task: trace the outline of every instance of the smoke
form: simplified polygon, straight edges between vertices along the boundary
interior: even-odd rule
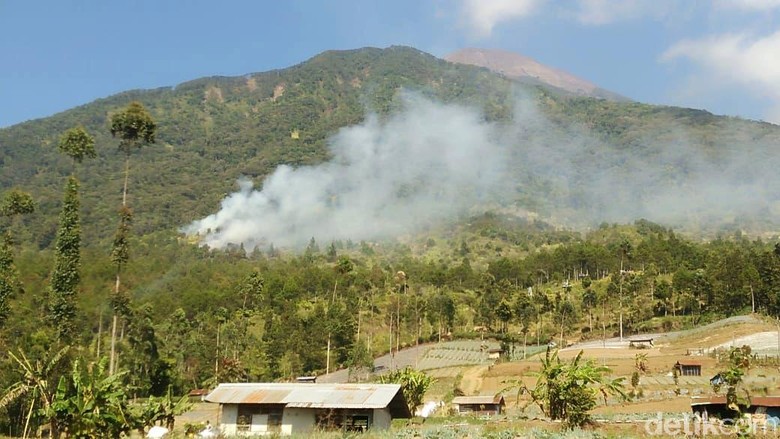
[[[498,195],[505,168],[505,149],[496,142],[494,126],[483,121],[479,113],[471,109],[454,105],[441,105],[416,95],[406,94],[402,98],[402,111],[384,120],[374,115],[359,125],[341,129],[330,141],[331,161],[317,166],[295,168],[280,166],[257,191],[249,180],[239,181],[240,190],[224,199],[219,212],[193,223],[183,230],[190,235],[199,234],[203,242],[212,248],[242,243],[249,249],[259,245],[300,246],[313,237],[320,239],[377,239],[412,232],[418,227],[457,215]]]
[[[637,129],[627,129],[618,143],[584,127],[553,121],[544,116],[531,98],[518,95],[511,122],[487,123],[481,113],[469,107],[438,103],[414,94],[404,93],[400,99],[400,111],[383,119],[372,114],[360,125],[343,128],[330,140],[331,161],[319,165],[296,168],[281,166],[256,189],[250,180],[239,180],[239,191],[225,198],[219,211],[182,229],[189,235],[197,235],[206,246],[219,248],[231,245],[301,247],[313,237],[321,241],[342,239],[372,240],[412,233],[425,226],[486,210],[487,206],[511,206],[539,213],[545,220],[567,227],[590,227],[602,222],[629,222],[643,218],[674,227],[697,231],[748,224],[762,228],[773,227],[780,208],[780,155],[774,153],[779,143],[776,127],[723,118],[714,123],[684,124],[674,117],[656,118]]]
[[[619,119],[633,116],[616,114],[609,122],[613,130],[623,130],[620,142],[610,141],[583,126],[555,124],[545,118],[530,104],[521,102],[515,110],[513,130],[509,137],[514,140],[514,175],[520,176],[526,198],[544,200],[535,209],[558,224],[570,227],[590,227],[602,222],[630,222],[643,218],[688,232],[703,232],[710,235],[721,230],[739,228],[754,232],[776,230],[780,204],[780,175],[775,171],[780,165],[780,157],[776,153],[780,140],[780,130],[773,126],[728,118],[716,118],[700,112],[651,113],[633,128]],[[694,123],[688,119],[694,116],[702,118]]]

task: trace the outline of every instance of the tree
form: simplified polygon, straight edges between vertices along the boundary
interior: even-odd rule
[[[122,269],[129,259],[128,242],[132,213],[127,206],[127,196],[129,173],[129,161],[132,151],[141,147],[155,142],[156,130],[156,124],[141,103],[135,101],[130,103],[126,109],[115,114],[111,118],[111,126],[110,131],[113,137],[121,139],[118,147],[125,155],[125,173],[122,202],[122,206],[119,212],[120,219],[111,254],[111,258],[116,268],[116,278],[112,308],[114,309],[112,324],[111,351],[109,365],[109,374],[113,373],[116,368],[116,334],[118,315],[116,305],[119,301],[121,281],[120,277]]]
[[[78,126],[65,131],[60,137],[58,145],[59,150],[73,159],[74,163],[81,163],[84,158],[94,158],[96,155],[94,147],[95,143],[94,139],[82,126]]]
[[[0,328],[4,325],[10,311],[9,299],[17,292],[21,291],[22,287],[14,261],[13,246],[14,241],[10,231],[6,229],[0,231]],[[12,219],[14,217],[31,213],[35,210],[35,205],[30,195],[17,189],[5,193],[0,203],[0,218]],[[4,227],[6,225],[0,222],[0,226]]]
[[[74,170],[66,184],[63,206],[60,215],[55,247],[55,261],[50,284],[49,318],[53,326],[57,329],[58,339],[63,342],[69,342],[73,335],[76,310],[75,296],[80,280],[81,257],[80,253],[81,241],[79,186]],[[92,158],[96,156],[94,148],[94,139],[83,127],[79,126],[68,130],[59,138],[58,149],[73,159],[74,165],[82,162],[84,158]]]
[[[455,303],[451,295],[443,291],[439,291],[430,299],[430,308],[432,312],[427,314],[432,326],[437,325],[438,327],[438,339],[441,343],[443,329],[447,329],[448,333],[453,324],[456,310]]]
[[[83,358],[74,360],[70,374],[60,378],[49,412],[62,428],[67,430],[69,436],[80,438],[94,438],[117,437],[129,431],[135,423],[127,401],[126,386],[121,382],[125,373],[106,374],[106,361],[105,357],[95,363],[86,363]]]
[[[417,407],[421,405],[425,394],[430,387],[436,380],[423,372],[419,371],[407,366],[406,368],[393,371],[379,377],[380,382],[384,384],[391,383],[400,384],[405,399],[409,407],[410,411],[413,415]]]
[[[620,340],[623,341],[623,318],[624,314],[623,303],[623,292],[624,268],[624,259],[628,259],[632,250],[632,245],[627,239],[623,239],[619,246],[620,251],[619,284],[619,328]]]
[[[25,439],[31,430],[31,421],[34,415],[42,413],[51,424],[52,437],[57,437],[58,426],[55,419],[49,411],[54,398],[54,390],[52,380],[54,374],[60,362],[70,348],[64,347],[50,356],[33,362],[29,360],[23,351],[19,351],[19,355],[9,352],[9,356],[16,364],[21,378],[8,388],[0,400],[0,408],[5,407],[12,402],[24,396],[29,400],[29,408],[26,415],[23,435]],[[38,405],[38,411],[34,410]]]
[[[508,325],[513,316],[511,304],[506,297],[501,299],[495,311],[496,316],[502,322],[501,329],[501,333],[506,333],[508,329]]]
[[[149,113],[140,102],[135,101],[130,103],[126,109],[115,114],[111,118],[111,126],[110,131],[113,137],[120,139],[119,150],[125,154],[125,174],[122,206],[126,205],[127,192],[129,172],[129,157],[133,150],[138,149],[149,144],[155,143],[156,132],[157,126]]]
[[[523,334],[523,359],[525,359],[527,354],[527,340],[531,325],[536,314],[536,310],[533,304],[530,296],[526,293],[521,293],[516,296],[514,307],[515,308],[513,313],[516,319],[521,326],[521,331]]]
[[[582,306],[588,310],[589,324],[589,330],[592,331],[593,329],[593,309],[596,307],[598,298],[596,293],[590,286],[590,282],[588,282],[588,286],[586,288],[583,280],[583,285],[585,288],[582,298]]]
[[[742,386],[745,371],[750,368],[751,352],[751,347],[746,345],[741,347],[734,347],[729,350],[727,361],[727,368],[716,375],[711,381],[713,389],[717,394],[725,384],[726,388],[726,401],[728,408],[740,414],[740,405],[749,405],[750,397],[749,391]],[[740,389],[744,395],[744,398],[740,398],[739,393]]]
[[[590,422],[589,411],[595,408],[598,393],[602,395],[606,404],[607,397],[611,395],[626,399],[624,388],[624,377],[609,380],[606,376],[610,369],[605,366],[598,365],[592,360],[582,360],[583,350],[569,363],[562,362],[558,356],[558,351],[548,348],[545,356],[541,361],[541,367],[535,387],[530,393],[533,400],[547,416],[554,420],[562,420],[566,428],[582,427]]]
[[[72,175],[68,180],[63,207],[60,215],[55,248],[55,261],[50,283],[50,295],[49,316],[52,326],[56,328],[59,340],[63,342],[69,342],[72,338],[74,330],[74,321],[76,313],[76,290],[80,281],[81,254],[80,256],[81,234],[79,210],[78,181]]]

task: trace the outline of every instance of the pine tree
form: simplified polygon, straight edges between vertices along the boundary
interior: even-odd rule
[[[55,247],[55,258],[50,287],[50,304],[49,317],[58,334],[58,339],[63,342],[69,342],[73,336],[76,311],[76,293],[80,280],[81,259],[80,254],[81,236],[80,217],[79,212],[80,204],[78,192],[79,184],[75,177],[71,176],[68,180],[62,211],[60,215]]]
[[[4,325],[10,311],[9,300],[16,292],[23,290],[14,262],[13,251],[13,238],[10,231],[6,228],[7,224],[3,223],[0,226],[0,328]],[[30,194],[14,189],[5,193],[0,204],[0,218],[8,218],[31,213],[36,209]]]
[[[77,289],[80,282],[81,257],[80,253],[81,243],[79,184],[76,175],[76,165],[82,162],[84,158],[94,158],[96,155],[94,147],[94,138],[80,125],[64,132],[59,140],[58,149],[73,159],[73,171],[66,184],[63,206],[60,216],[55,246],[55,260],[50,282],[50,299],[48,316],[52,326],[56,328],[58,339],[65,343],[70,342],[74,334],[75,326]]]

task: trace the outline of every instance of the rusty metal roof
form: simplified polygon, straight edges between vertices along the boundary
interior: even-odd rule
[[[465,405],[480,404],[504,404],[504,399],[502,395],[484,395],[482,396],[465,396],[455,397],[452,401],[453,404]]]
[[[688,359],[681,359],[676,362],[681,366],[702,366],[702,362],[700,360]]]
[[[308,408],[382,409],[390,406],[399,418],[409,413],[399,384],[336,384],[314,383],[223,383],[205,397],[205,401],[223,404],[282,404],[287,407]],[[401,406],[406,407],[404,411]]]

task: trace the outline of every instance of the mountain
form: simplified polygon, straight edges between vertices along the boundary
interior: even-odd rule
[[[491,49],[465,48],[445,56],[444,59],[451,62],[482,67],[516,80],[529,80],[564,90],[576,95],[613,100],[623,101],[627,99],[617,94],[604,89],[588,81],[561,70],[544,65],[531,58],[515,53],[501,50]]]
[[[135,213],[134,232],[141,235],[163,230],[172,231],[219,210],[221,201],[236,189],[236,180],[243,176],[259,184],[281,164],[297,167],[322,163],[332,158],[328,140],[343,127],[362,123],[370,112],[383,118],[398,111],[400,90],[410,90],[436,102],[458,104],[477,109],[484,120],[511,148],[504,185],[513,193],[508,205],[544,215],[566,224],[570,218],[585,223],[628,220],[672,211],[691,202],[666,196],[700,192],[701,213],[693,221],[701,229],[713,218],[727,224],[748,223],[760,230],[771,229],[777,204],[774,149],[780,144],[780,130],[774,125],[712,115],[706,111],[615,101],[573,95],[557,88],[517,81],[479,67],[449,62],[409,47],[389,47],[324,52],[300,64],[283,69],[240,76],[201,78],[172,87],[124,92],[49,117],[0,129],[0,192],[15,186],[28,190],[39,204],[38,213],[25,220],[27,235],[19,239],[47,249],[54,239],[65,179],[73,166],[56,148],[59,134],[80,123],[96,137],[97,159],[86,161],[77,171],[82,184],[83,228],[87,245],[108,241],[113,234],[122,191],[123,159],[107,129],[109,116],[136,99],[144,104],[158,123],[158,142],[131,155],[129,202]],[[711,177],[725,187],[718,190],[696,186]],[[741,192],[728,191],[730,180],[739,181]],[[728,206],[727,212],[706,210],[712,206]]]

